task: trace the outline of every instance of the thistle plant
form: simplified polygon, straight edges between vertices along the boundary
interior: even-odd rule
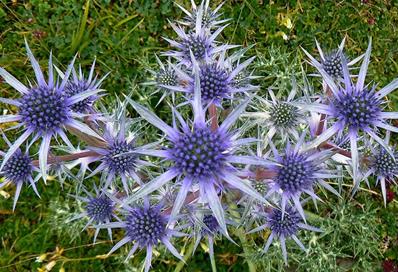
[[[164,104],[166,112],[154,112],[149,105],[135,99],[133,92],[120,93],[111,106],[103,101],[104,91],[99,88],[107,76],[95,76],[95,60],[86,77],[81,66],[75,71],[75,57],[64,71],[53,65],[50,52],[47,79],[26,41],[26,48],[36,79],[24,84],[0,67],[0,76],[20,94],[16,99],[1,97],[0,103],[13,105],[11,112],[0,116],[0,123],[11,123],[14,130],[22,131],[21,135],[13,135],[14,142],[3,136],[7,146],[0,153],[1,188],[16,187],[13,206],[14,210],[23,187],[31,187],[38,196],[37,186],[54,174],[60,180],[66,179],[70,193],[64,193],[82,209],[68,220],[82,220],[87,228],[95,229],[93,240],[118,238],[105,256],[125,255],[119,248],[129,244],[129,250],[124,259],[128,262],[140,249],[146,251],[143,270],[150,271],[154,250],[165,249],[182,262],[189,262],[189,252],[184,256],[181,244],[190,241],[195,253],[202,240],[208,245],[212,271],[216,270],[215,239],[227,239],[232,243],[241,243],[244,253],[266,254],[273,241],[279,241],[283,261],[287,265],[288,250],[286,241],[292,239],[300,249],[309,252],[300,240],[301,231],[322,232],[311,225],[309,214],[316,214],[319,201],[326,201],[321,192],[337,199],[346,195],[334,188],[336,180],[353,178],[352,195],[361,188],[361,181],[374,178],[380,183],[383,199],[386,206],[386,183],[393,184],[398,172],[396,149],[383,139],[383,134],[398,131],[389,121],[398,118],[398,112],[388,112],[385,97],[398,87],[397,78],[381,89],[374,82],[365,83],[371,56],[371,40],[365,53],[351,62],[343,52],[345,38],[337,49],[327,55],[315,41],[320,57],[319,61],[304,49],[309,63],[315,67],[320,76],[307,78],[305,70],[299,79],[296,71],[287,77],[291,79],[265,89],[253,67],[261,67],[255,56],[250,56],[253,47],[237,49],[237,45],[223,43],[223,31],[228,25],[221,12],[222,4],[213,8],[208,0],[204,0],[197,6],[193,0],[191,9],[178,5],[186,16],[170,23],[177,36],[175,40],[165,37],[173,49],[155,56],[157,68],[151,69],[149,78],[145,83]],[[322,90],[313,89],[311,83],[322,83]],[[255,264],[248,258],[249,271],[255,271]],[[360,64],[358,75],[352,65]],[[100,229],[107,229],[107,235],[101,234]]]

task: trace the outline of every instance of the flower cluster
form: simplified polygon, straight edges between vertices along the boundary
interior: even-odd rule
[[[302,250],[308,251],[298,237],[302,230],[321,232],[307,223],[307,196],[317,206],[319,188],[341,197],[331,183],[345,174],[353,175],[352,193],[359,189],[362,181],[368,182],[373,176],[381,186],[381,193],[386,205],[386,186],[398,176],[398,152],[389,143],[389,133],[398,131],[389,121],[398,118],[398,112],[388,112],[385,97],[398,87],[398,79],[379,89],[376,84],[365,83],[371,50],[371,40],[365,53],[349,62],[349,58],[344,52],[345,38],[336,50],[325,53],[316,40],[319,59],[302,49],[317,72],[313,80],[322,84],[323,90],[315,93],[305,73],[302,81],[293,78],[289,92],[275,88],[264,90],[256,84],[258,77],[250,68],[256,57],[245,56],[251,49],[223,43],[222,32],[229,25],[220,12],[222,5],[212,8],[208,0],[203,0],[199,6],[192,2],[191,10],[179,5],[185,17],[170,24],[177,36],[176,40],[164,37],[173,49],[155,57],[158,67],[150,72],[152,78],[143,84],[152,89],[169,107],[170,117],[162,119],[147,106],[125,94],[122,100],[117,97],[115,104],[106,106],[100,103],[104,91],[100,87],[106,76],[99,78],[95,74],[95,60],[86,77],[80,67],[75,70],[75,57],[64,71],[54,66],[50,53],[47,79],[26,42],[26,50],[36,78],[25,84],[0,67],[0,76],[20,94],[16,99],[0,97],[0,103],[12,105],[13,112],[0,116],[0,124],[8,124],[22,133],[12,141],[2,134],[8,148],[0,152],[1,189],[15,185],[14,210],[24,184],[38,194],[37,186],[51,175],[73,179],[76,193],[71,195],[78,203],[73,220],[87,220],[85,228],[94,228],[94,243],[103,228],[107,230],[110,240],[114,231],[123,233],[122,238],[109,250],[109,255],[128,243],[132,246],[125,259],[132,257],[137,250],[147,250],[143,270],[150,271],[154,248],[163,246],[179,260],[185,259],[173,243],[178,237],[193,239],[194,252],[203,238],[208,244],[211,263],[215,269],[214,244],[216,239],[226,238],[235,244],[236,228],[250,234],[262,231],[269,236],[258,249],[266,253],[275,239],[280,241],[283,259],[287,263],[286,240],[291,238]],[[360,63],[359,74],[353,74],[353,66]],[[129,116],[128,107],[136,116]]]

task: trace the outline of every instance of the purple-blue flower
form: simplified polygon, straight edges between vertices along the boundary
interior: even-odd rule
[[[40,176],[39,175],[35,178],[33,177],[34,173],[39,171],[39,169],[33,165],[32,161],[28,153],[24,153],[19,149],[17,149],[5,164],[3,168],[0,172],[0,176],[2,176],[6,179],[0,184],[0,189],[6,185],[10,183],[15,184],[16,188],[13,205],[13,210],[14,212],[21,190],[23,185],[30,185],[38,197],[40,197],[35,184]],[[0,156],[4,156],[6,154],[0,151]],[[11,144],[6,140],[9,145]]]
[[[174,236],[184,236],[184,234],[167,226],[168,216],[162,213],[163,206],[159,204],[155,206],[151,206],[148,199],[144,198],[144,206],[137,206],[131,207],[123,203],[123,208],[122,212],[125,213],[125,217],[124,221],[118,222],[114,222],[106,224],[102,224],[97,227],[102,228],[122,228],[125,233],[124,238],[119,241],[110,251],[108,254],[109,255],[127,243],[133,243],[133,247],[129,252],[126,259],[130,258],[138,249],[146,249],[146,255],[144,267],[146,272],[150,269],[152,257],[152,249],[160,243],[161,243],[175,256],[183,261],[182,257],[169,240]]]
[[[228,58],[225,57],[227,51],[223,51],[217,58],[204,63],[198,63],[196,59],[192,57],[192,62],[200,68],[198,69],[202,100],[204,104],[214,103],[218,106],[221,106],[223,99],[231,99],[235,96],[241,94],[247,94],[251,91],[258,89],[258,87],[250,84],[251,79],[256,78],[249,73],[247,75],[241,76],[245,71],[245,68],[251,64],[255,57],[250,58],[240,64],[236,54]],[[178,77],[186,83],[184,86],[180,84],[172,86],[173,85],[163,85],[163,87],[168,89],[186,94],[192,98],[195,88],[195,77],[196,71],[184,71],[183,69],[173,65],[174,70]],[[238,78],[239,84],[237,82],[238,75],[242,77]]]
[[[236,188],[258,200],[265,201],[265,199],[244,180],[239,177],[239,168],[235,165],[257,165],[268,166],[273,163],[253,156],[238,155],[237,151],[245,145],[252,143],[254,139],[246,138],[239,139],[239,131],[230,132],[230,128],[245,109],[249,101],[248,99],[235,108],[218,128],[213,131],[205,118],[205,111],[202,106],[199,74],[196,73],[194,98],[192,103],[194,117],[191,127],[177,111],[173,110],[175,118],[172,128],[147,109],[128,98],[129,102],[142,117],[165,133],[170,143],[169,148],[161,150],[148,150],[141,153],[162,158],[173,164],[166,172],[141,187],[128,201],[132,202],[145,196],[156,190],[177,177],[175,185],[180,186],[179,191],[172,210],[171,218],[175,217],[181,208],[187,195],[194,185],[198,184],[200,196],[209,206],[224,232],[227,233],[224,213],[219,194],[228,186]],[[176,119],[180,124],[180,129],[176,123]]]
[[[398,132],[398,128],[391,125],[386,121],[389,119],[398,119],[398,112],[384,112],[384,97],[393,91],[398,87],[398,79],[396,79],[386,86],[376,92],[376,85],[365,85],[365,79],[370,58],[371,48],[371,40],[362,62],[356,84],[354,84],[349,73],[347,64],[343,58],[343,80],[341,84],[334,81],[325,71],[321,64],[316,60],[306,51],[304,51],[310,59],[312,64],[318,69],[331,92],[331,97],[323,104],[319,103],[315,103],[307,105],[307,109],[315,112],[321,113],[325,115],[330,126],[307,147],[309,148],[316,147],[336,135],[336,133],[338,138],[347,133],[350,140],[350,147],[354,182],[358,185],[358,169],[359,165],[358,146],[358,138],[363,135],[368,135],[384,147],[391,156],[392,152],[390,149],[378,135],[379,129],[383,129],[394,132]]]
[[[250,231],[249,233],[257,232],[269,228],[271,232],[264,247],[264,251],[267,252],[274,238],[279,238],[281,246],[283,258],[287,265],[287,260],[286,239],[292,238],[296,243],[302,250],[307,251],[305,247],[297,237],[297,232],[302,229],[318,232],[323,232],[319,229],[304,223],[299,213],[291,207],[287,207],[285,213],[280,210],[276,208],[272,208],[269,212],[263,215],[265,218],[265,223],[262,225]]]
[[[276,193],[281,194],[281,209],[283,214],[285,212],[285,208],[290,199],[292,200],[296,209],[305,221],[305,215],[300,200],[301,195],[304,193],[308,194],[314,201],[320,198],[315,194],[314,189],[315,185],[320,185],[338,196],[339,196],[337,191],[325,181],[325,179],[338,177],[335,172],[327,168],[326,162],[330,157],[330,151],[320,151],[316,150],[310,151],[304,151],[302,150],[305,133],[303,133],[296,145],[293,148],[288,141],[284,153],[280,154],[272,142],[270,144],[275,160],[278,164],[270,167],[275,173],[275,175],[272,179],[267,196]]]
[[[62,81],[55,83],[52,60],[52,55],[50,54],[48,69],[48,81],[45,80],[43,73],[38,63],[26,42],[27,53],[30,60],[36,76],[36,81],[34,85],[30,84],[28,88],[4,69],[0,67],[0,74],[6,82],[16,89],[21,94],[21,98],[13,99],[0,98],[0,102],[12,105],[17,108],[17,113],[13,114],[0,116],[0,123],[13,122],[20,122],[15,128],[24,127],[24,132],[10,147],[4,156],[0,171],[18,148],[31,136],[33,136],[33,142],[42,137],[42,141],[39,152],[39,165],[43,179],[46,180],[47,164],[47,159],[50,147],[50,142],[54,137],[59,136],[69,145],[71,145],[69,140],[65,133],[66,126],[76,129],[94,137],[98,137],[96,133],[87,126],[76,119],[84,117],[81,114],[72,110],[72,106],[99,92],[101,90],[91,90],[65,98],[64,94],[68,79],[73,67],[74,60],[70,63]]]

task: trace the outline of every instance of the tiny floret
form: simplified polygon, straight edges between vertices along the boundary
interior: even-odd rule
[[[341,52],[337,51],[335,51],[324,57],[326,58],[321,62],[323,68],[326,72],[327,73],[334,78],[341,78],[343,77],[343,73],[342,58],[344,58],[344,56]]]
[[[16,184],[22,182],[28,183],[30,178],[32,174],[33,168],[32,163],[30,157],[26,154],[22,153],[19,149],[19,151],[15,152],[13,156],[9,159],[5,165],[3,170],[3,174],[7,180],[11,181]]]
[[[109,198],[105,196],[98,196],[100,197],[95,197],[90,199],[86,207],[86,209],[88,216],[94,220],[95,222],[100,223],[106,222],[110,220],[112,218],[114,206],[113,203],[110,198]]]
[[[109,147],[108,152],[105,156],[104,160],[109,168],[109,170],[117,174],[123,173],[135,168],[136,156],[132,154],[124,154],[130,152],[134,150],[132,143],[128,143],[124,140],[120,141],[116,139]]]
[[[289,128],[297,126],[299,122],[299,109],[295,106],[287,103],[279,102],[273,105],[272,105],[269,111],[270,117],[270,121],[273,122],[274,126],[277,127]]]
[[[161,214],[159,210],[151,208],[147,209],[141,208],[137,208],[132,211],[128,214],[126,221],[126,234],[130,237],[131,241],[135,241],[142,247],[150,245],[156,245],[166,234],[166,225],[167,221],[165,217]]]
[[[394,153],[395,157],[393,157],[383,149],[379,149],[381,150],[376,155],[372,163],[372,167],[374,168],[375,175],[387,178],[391,178],[397,175],[398,175],[398,164],[397,159],[398,157]]]
[[[283,215],[281,210],[277,209],[273,209],[269,215],[268,219],[268,223],[271,230],[274,233],[278,236],[283,236],[288,237],[294,235],[298,231],[299,227],[298,225],[302,220],[298,212],[297,212],[290,208],[289,207],[284,215]]]

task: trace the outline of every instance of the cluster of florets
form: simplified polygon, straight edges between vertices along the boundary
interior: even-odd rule
[[[307,250],[298,238],[300,230],[321,231],[306,223],[307,195],[315,202],[320,199],[316,190],[319,186],[339,196],[329,181],[341,177],[340,164],[345,164],[354,181],[353,192],[359,189],[361,181],[373,175],[381,186],[381,191],[386,204],[386,182],[392,183],[398,175],[397,151],[388,145],[389,133],[398,131],[388,120],[398,118],[398,113],[385,111],[386,96],[398,87],[397,79],[379,90],[364,82],[370,58],[371,42],[365,54],[348,63],[343,51],[345,39],[332,54],[325,55],[316,41],[320,57],[316,59],[304,50],[310,62],[317,70],[324,87],[322,92],[314,94],[305,75],[302,84],[292,80],[291,89],[285,97],[284,89],[274,94],[274,88],[255,93],[260,88],[253,83],[258,77],[249,68],[254,59],[245,56],[249,49],[234,50],[237,46],[222,43],[220,36],[228,20],[221,19],[220,6],[213,9],[205,0],[197,7],[193,1],[191,11],[180,6],[185,14],[184,19],[170,24],[179,37],[175,40],[165,38],[174,49],[163,54],[169,58],[163,62],[156,56],[159,68],[151,72],[152,79],[142,85],[153,85],[170,107],[170,125],[129,96],[122,101],[118,98],[110,111],[98,111],[96,101],[102,97],[99,87],[105,77],[98,80],[94,73],[94,62],[86,78],[81,68],[76,72],[73,60],[64,72],[53,66],[50,54],[47,81],[27,44],[27,52],[36,76],[35,85],[25,85],[0,67],[0,76],[21,94],[17,99],[0,98],[0,102],[14,106],[15,113],[0,116],[0,124],[17,122],[16,128],[22,128],[22,134],[12,143],[3,135],[8,147],[1,155],[0,175],[5,178],[0,187],[16,186],[14,209],[23,184],[30,186],[37,194],[36,183],[47,178],[47,174],[55,169],[74,179],[77,193],[74,197],[84,205],[77,206],[73,220],[86,218],[87,222],[85,228],[95,228],[94,242],[101,229],[107,229],[110,240],[115,228],[121,228],[125,236],[111,248],[109,255],[126,244],[132,244],[127,259],[139,249],[146,250],[144,270],[150,270],[154,247],[164,246],[177,258],[184,260],[171,241],[182,236],[195,239],[194,248],[206,237],[212,264],[214,264],[214,238],[221,236],[233,241],[229,226],[243,229],[251,233],[267,230],[268,238],[262,247],[267,251],[274,239],[279,238],[284,261],[287,262],[286,239],[293,239],[301,249]],[[164,134],[157,139],[156,134],[137,137],[147,122]],[[350,69],[363,58],[358,75],[351,74]],[[129,117],[127,107],[132,107],[142,119]],[[83,142],[75,146],[68,138],[73,135]],[[66,146],[53,147],[61,138]],[[380,138],[381,130],[387,131],[385,140]],[[32,148],[40,137],[42,141],[38,148]],[[36,161],[31,150],[39,150]],[[27,151],[23,153],[20,148],[25,144]],[[89,178],[93,180],[93,186],[86,183]],[[54,77],[54,68],[59,74]]]

